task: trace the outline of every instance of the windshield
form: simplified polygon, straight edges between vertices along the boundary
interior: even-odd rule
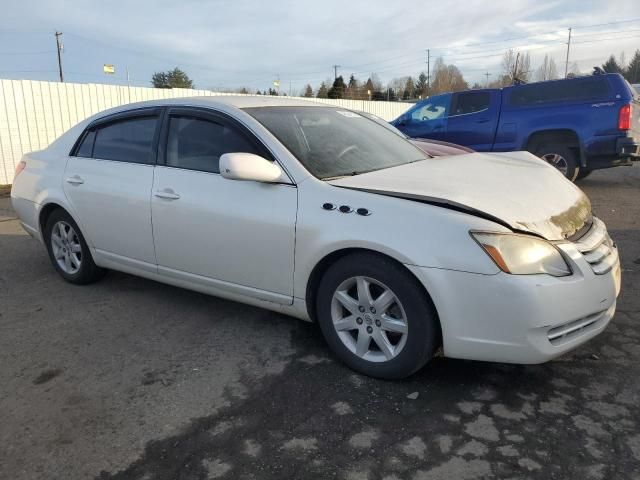
[[[388,168],[429,158],[419,149],[389,129],[354,112],[337,108],[336,107],[266,107],[250,108],[244,109],[270,131],[314,176],[323,179],[352,175]]]

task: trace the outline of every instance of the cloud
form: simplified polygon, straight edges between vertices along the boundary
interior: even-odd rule
[[[21,48],[51,48],[54,28],[65,32],[65,63],[70,77],[85,81],[101,81],[101,63],[114,63],[121,73],[125,64],[136,82],[147,82],[153,71],[182,66],[200,87],[231,86],[267,87],[278,74],[285,88],[290,81],[297,91],[307,82],[315,86],[332,74],[332,64],[341,65],[340,72],[348,75],[353,72],[362,78],[375,71],[384,81],[397,76],[414,75],[425,69],[426,49],[430,49],[432,57],[442,56],[447,63],[456,63],[470,81],[480,80],[485,69],[497,76],[502,52],[509,46],[530,51],[533,67],[547,54],[554,56],[559,65],[564,62],[567,27],[576,26],[572,55],[584,69],[602,62],[610,54],[625,51],[628,59],[640,42],[640,21],[584,28],[578,27],[631,18],[637,9],[636,1],[622,0],[603,2],[577,0],[556,1],[514,0],[507,2],[489,2],[485,0],[402,2],[352,0],[348,2],[335,0],[311,1],[281,0],[277,2],[202,0],[87,1],[32,0],[11,3],[3,7],[4,24],[12,26]],[[55,70],[55,58],[33,56],[29,58],[0,58],[6,70],[25,68]],[[627,34],[606,33],[624,29]]]

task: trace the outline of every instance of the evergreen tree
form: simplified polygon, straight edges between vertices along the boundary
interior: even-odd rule
[[[312,88],[308,83],[305,88],[304,95],[304,97],[310,98],[313,97],[313,92]]]
[[[359,97],[359,85],[353,74],[351,74],[347,87],[346,97],[352,99],[358,99]]]
[[[364,90],[363,94],[367,95],[367,99],[372,99],[375,89],[373,82],[371,78],[368,78],[363,89]]]
[[[157,72],[153,74],[151,82],[155,88],[194,88],[193,81],[188,77],[186,73],[177,67],[172,70],[165,72]]]
[[[634,55],[628,65],[625,72],[625,77],[631,84],[635,84],[640,83],[640,50],[636,50]]]
[[[619,65],[614,55],[611,55],[607,61],[602,65],[602,69],[607,73],[624,73],[624,71],[623,67]]]
[[[415,86],[412,78],[408,77],[405,84],[404,88],[403,97],[404,100],[407,100],[415,98]]]
[[[328,92],[328,98],[337,99],[344,98],[346,87],[344,80],[342,76],[338,76],[334,81],[332,86]]]
[[[326,85],[325,82],[322,82],[321,85],[318,90],[317,93],[316,97],[319,98],[328,98],[328,90]]]
[[[262,92],[259,90],[257,90],[256,95],[262,95]]]
[[[427,97],[429,93],[428,88],[427,75],[423,72],[421,72],[418,77],[417,81],[415,85],[415,96],[423,98]]]

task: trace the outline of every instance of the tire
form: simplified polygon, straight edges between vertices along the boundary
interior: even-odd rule
[[[435,309],[430,299],[417,280],[403,267],[392,260],[372,253],[363,252],[348,255],[329,267],[320,282],[316,303],[317,319],[324,337],[333,353],[353,370],[372,377],[387,379],[398,379],[406,377],[423,367],[434,354],[441,343],[441,330]],[[369,291],[369,301],[358,293],[362,291]],[[384,348],[379,347],[379,340]]]
[[[567,179],[574,182],[578,176],[580,169],[576,153],[571,149],[561,144],[555,144],[551,143],[537,146],[534,150],[533,153],[561,171]]]
[[[58,273],[68,282],[81,285],[92,283],[102,277],[106,271],[95,264],[88,246],[77,224],[67,212],[61,209],[57,209],[50,214],[45,225],[44,237],[45,243],[51,262]]]
[[[576,180],[580,180],[585,178],[590,175],[593,171],[594,170],[583,168],[581,168],[579,173],[577,176]]]

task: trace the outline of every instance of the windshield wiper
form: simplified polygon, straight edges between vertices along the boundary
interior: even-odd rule
[[[348,174],[341,175],[328,177],[323,177],[322,179],[323,181],[334,180],[344,178],[350,176],[355,176],[360,174],[361,173],[367,173],[365,172],[355,172],[355,171]]]

